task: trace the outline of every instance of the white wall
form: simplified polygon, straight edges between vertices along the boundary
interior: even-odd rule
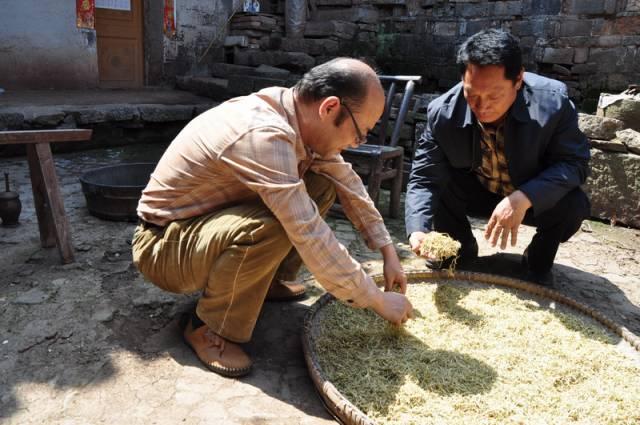
[[[98,72],[95,30],[80,30],[76,26],[76,17],[75,0],[0,0],[0,88],[22,88],[31,89],[54,88],[85,88],[96,87],[98,83]]]

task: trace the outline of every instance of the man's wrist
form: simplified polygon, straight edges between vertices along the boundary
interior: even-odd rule
[[[395,247],[394,247],[393,243],[391,243],[381,247],[380,250],[381,253],[385,259],[390,255],[396,255]]]
[[[395,249],[394,248],[394,246],[392,242],[390,242],[380,247],[381,252],[383,250]]]
[[[376,292],[371,292],[369,297],[368,304],[366,308],[368,308],[372,310],[377,313],[380,311],[383,300],[383,292],[379,290],[374,291]]]
[[[516,191],[512,193],[512,195],[515,199],[516,203],[524,209],[526,210],[533,206],[529,198],[524,192],[520,190],[516,190]]]

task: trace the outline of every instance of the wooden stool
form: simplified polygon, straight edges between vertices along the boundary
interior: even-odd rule
[[[86,141],[91,138],[92,130],[80,129],[70,129],[66,130],[0,131],[0,145],[17,144],[25,144],[28,160],[31,182],[42,247],[50,247],[57,246],[63,264],[74,262],[74,257],[69,224],[66,216],[53,160],[50,143],[74,141]]]

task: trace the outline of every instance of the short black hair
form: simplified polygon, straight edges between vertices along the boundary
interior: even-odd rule
[[[463,78],[469,63],[479,66],[496,65],[505,67],[505,78],[511,80],[515,83],[522,69],[522,55],[519,41],[512,35],[504,30],[494,29],[487,29],[479,32],[471,36],[460,46],[457,56],[457,63],[461,77]]]
[[[339,62],[349,58],[340,57],[316,66],[307,72],[294,86],[294,90],[301,101],[307,103],[318,101],[330,96],[336,96],[340,98],[342,102],[355,111],[360,109],[366,99],[371,81],[371,76],[360,69],[347,66]]]

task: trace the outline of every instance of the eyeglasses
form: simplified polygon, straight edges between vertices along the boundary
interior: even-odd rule
[[[348,106],[340,100],[340,104],[346,109],[350,116],[352,120],[357,135],[356,139],[356,143],[359,145],[366,143],[366,135],[363,135],[352,112]]]

